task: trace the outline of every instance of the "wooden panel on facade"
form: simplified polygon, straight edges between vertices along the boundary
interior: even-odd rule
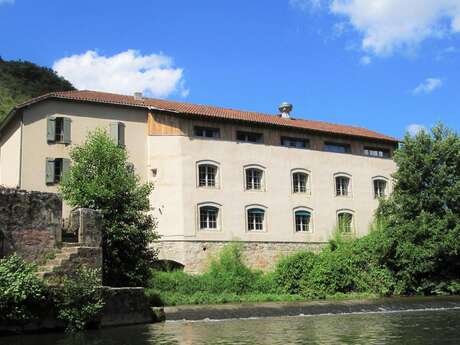
[[[148,115],[148,135],[184,135],[183,126],[183,122],[185,121],[176,116],[174,116],[149,112]]]

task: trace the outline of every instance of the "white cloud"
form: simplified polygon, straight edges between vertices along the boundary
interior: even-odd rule
[[[360,60],[360,63],[363,65],[369,65],[372,61],[371,57],[367,56],[363,56]]]
[[[390,55],[399,50],[411,50],[427,38],[439,38],[460,32],[460,0],[338,0],[322,0],[322,2],[327,3],[330,12],[337,16],[344,17],[354,29],[362,35],[361,48],[366,52],[378,55]],[[306,7],[312,0],[290,0],[291,4],[295,3],[299,7]],[[317,0],[313,2],[319,3],[321,0]]]
[[[411,136],[415,136],[421,131],[427,131],[427,129],[424,125],[418,124],[410,124],[410,125],[406,127],[406,132],[408,132]]]
[[[0,0],[0,5],[5,4],[14,4],[15,2],[15,0]]]
[[[427,78],[427,79],[418,85],[412,92],[414,95],[421,94],[428,94],[441,87],[443,83],[441,79],[437,78]]]
[[[182,97],[186,97],[190,91],[185,87],[185,81],[183,75],[183,69],[174,67],[172,58],[162,54],[141,55],[138,51],[128,50],[112,56],[103,56],[91,50],[82,54],[61,58],[53,63],[53,69],[60,75],[67,79],[78,89],[86,89],[126,94],[142,91],[148,96],[159,97],[166,97],[174,93],[179,93]]]

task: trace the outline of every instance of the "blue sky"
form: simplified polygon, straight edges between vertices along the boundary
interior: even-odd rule
[[[23,59],[54,68],[79,88],[96,89],[130,94],[141,90],[151,96],[271,113],[276,112],[278,103],[288,101],[294,104],[293,116],[365,127],[400,137],[408,127],[431,126],[439,121],[458,131],[460,127],[460,0],[260,0],[205,1],[201,0],[62,1],[54,0],[0,0],[0,55],[4,59]]]

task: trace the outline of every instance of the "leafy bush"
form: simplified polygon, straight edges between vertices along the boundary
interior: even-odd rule
[[[71,333],[83,330],[92,324],[96,322],[96,318],[104,306],[101,286],[100,271],[82,266],[77,271],[75,277],[64,277],[61,285],[56,290],[54,299],[57,310],[57,316],[66,323],[66,331]]]
[[[16,255],[0,260],[0,319],[9,320],[26,320],[36,317],[37,308],[45,299],[45,289],[43,283],[36,275],[36,266],[26,262],[20,257]]]
[[[292,255],[282,258],[278,263],[275,269],[274,278],[277,285],[281,292],[292,294],[300,294],[300,282],[306,278],[318,260],[316,255],[314,253],[307,251],[303,251]]]
[[[217,259],[212,260],[209,270],[203,277],[208,285],[208,289],[213,292],[225,292],[241,294],[253,291],[258,282],[261,278],[263,272],[254,271],[245,265],[243,261],[242,248],[241,244],[233,243],[224,247]]]
[[[164,304],[168,305],[187,304],[225,303],[229,302],[298,299],[300,296],[284,297],[277,294],[276,282],[273,273],[266,273],[252,270],[244,264],[241,245],[234,243],[223,248],[218,257],[214,258],[211,263],[208,271],[200,275],[193,275],[180,271],[161,272],[153,271],[146,294],[153,305]]]
[[[100,210],[103,215],[104,228],[102,245],[103,251],[103,279],[105,285],[118,286],[145,286],[150,276],[150,271],[157,253],[150,246],[151,242],[157,238],[155,231],[155,220],[148,214],[149,208],[149,196],[153,188],[152,184],[141,184],[140,180],[128,162],[128,157],[126,149],[115,144],[104,130],[97,130],[90,133],[85,143],[72,149],[70,153],[73,163],[69,171],[64,177],[59,189],[67,203],[74,207],[82,207]]]

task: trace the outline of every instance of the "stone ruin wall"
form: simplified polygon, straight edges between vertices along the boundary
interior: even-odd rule
[[[57,194],[40,192],[33,192],[16,189],[11,189],[0,187],[0,257],[5,257],[11,254],[16,253],[28,261],[33,261],[43,265],[47,254],[53,255],[59,251],[62,245],[62,229],[63,225],[62,214],[62,199]],[[74,245],[79,246],[78,255],[74,255],[70,261],[61,264],[64,273],[72,273],[79,264],[95,268],[102,268],[102,251],[101,247],[102,235],[102,217],[100,212],[89,209],[76,209],[71,212],[68,222],[77,236],[78,243]]]
[[[232,242],[224,241],[175,241],[161,240],[154,245],[159,254],[159,260],[171,261],[176,262],[184,266],[184,271],[190,273],[203,273],[209,266],[212,259],[217,256],[222,248]],[[243,257],[246,264],[251,268],[266,271],[272,270],[280,259],[285,256],[293,254],[302,250],[309,250],[315,252],[320,251],[325,245],[325,243],[285,242],[243,242],[237,242],[242,245]]]
[[[27,260],[32,261],[40,259],[44,255],[54,249],[61,239],[62,200],[58,195],[49,193],[36,192],[32,192],[16,189],[9,189],[0,187],[0,255],[6,256],[15,252]]]

